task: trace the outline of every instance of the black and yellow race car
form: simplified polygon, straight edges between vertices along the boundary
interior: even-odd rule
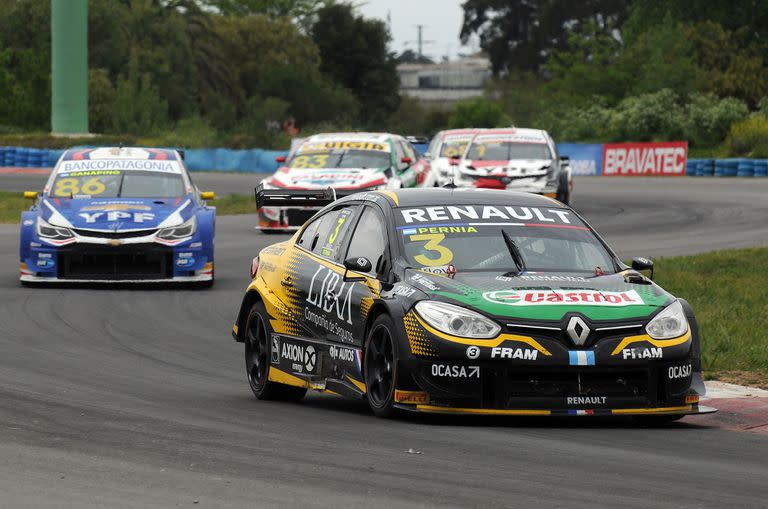
[[[376,416],[390,416],[398,409],[418,412],[517,415],[629,415],[664,421],[715,410],[698,405],[703,392],[697,323],[688,303],[667,293],[640,272],[652,270],[652,261],[640,257],[627,267],[575,211],[548,197],[506,191],[438,188],[357,193],[337,200],[332,190],[294,191],[256,188],[257,206],[286,206],[327,204],[289,240],[264,248],[253,261],[252,276],[232,331],[235,339],[244,344],[247,379],[257,399],[300,399],[310,389],[367,400]]]

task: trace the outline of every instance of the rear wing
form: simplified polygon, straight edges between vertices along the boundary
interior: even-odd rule
[[[316,189],[282,189],[276,188],[265,189],[263,184],[259,184],[255,189],[255,196],[257,209],[265,207],[322,207],[331,203],[340,198],[354,194],[360,191],[352,190],[337,190],[332,188]]]

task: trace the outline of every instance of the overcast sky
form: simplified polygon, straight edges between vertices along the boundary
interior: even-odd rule
[[[425,25],[423,35],[424,41],[434,41],[424,45],[424,54],[438,60],[448,53],[453,60],[459,52],[470,52],[473,48],[461,47],[459,37],[463,17],[462,0],[359,0],[352,3],[359,6],[359,11],[367,17],[378,18],[386,21],[389,12],[391,16],[391,28],[393,39],[390,50],[400,53],[407,48],[417,52],[417,24]]]

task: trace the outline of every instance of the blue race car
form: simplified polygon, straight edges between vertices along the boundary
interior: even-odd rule
[[[215,207],[208,206],[205,200],[215,199],[213,192],[200,192],[192,181],[179,153],[174,150],[135,148],[68,149],[58,161],[42,193],[26,192],[25,197],[36,200],[30,210],[22,213],[20,245],[20,279],[22,283],[178,282],[191,282],[210,287],[214,280]]]

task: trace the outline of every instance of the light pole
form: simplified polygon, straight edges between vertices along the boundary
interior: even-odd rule
[[[51,35],[52,89],[51,122],[53,134],[88,134],[88,56],[87,45],[88,23],[88,7],[87,0],[51,0]]]

